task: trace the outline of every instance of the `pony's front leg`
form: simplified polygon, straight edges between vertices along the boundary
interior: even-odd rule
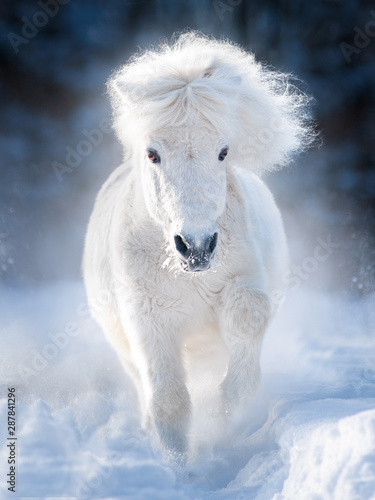
[[[271,304],[267,295],[263,292],[250,287],[246,282],[240,280],[226,287],[222,296],[223,301],[221,312],[221,330],[223,338],[229,350],[230,358],[226,376],[221,385],[224,411],[231,414],[236,409],[243,410],[248,407],[260,379],[260,368],[259,361],[260,351],[263,335],[271,315]]]
[[[142,393],[140,397],[144,397],[144,405],[146,413],[144,417],[147,424],[155,428],[159,437],[164,450],[168,451],[172,458],[180,461],[187,450],[187,437],[190,419],[190,399],[185,382],[185,374],[181,358],[180,340],[177,332],[181,331],[181,326],[175,325],[170,321],[160,321],[160,317],[147,317],[143,315],[142,320],[133,325],[130,340],[131,348],[141,379]]]

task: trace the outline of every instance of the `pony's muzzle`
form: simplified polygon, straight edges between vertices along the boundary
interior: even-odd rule
[[[218,234],[216,231],[214,234],[207,237],[203,237],[201,241],[189,236],[184,236],[180,234],[175,235],[174,240],[176,249],[179,255],[183,267],[185,271],[194,272],[204,271],[210,268],[210,264],[216,249],[218,238]]]

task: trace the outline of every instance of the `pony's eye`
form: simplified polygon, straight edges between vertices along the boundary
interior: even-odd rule
[[[219,162],[224,160],[228,153],[228,148],[223,148],[220,153],[218,157]]]
[[[160,158],[157,152],[152,150],[149,150],[147,154],[147,156],[151,163],[158,163],[160,162]]]

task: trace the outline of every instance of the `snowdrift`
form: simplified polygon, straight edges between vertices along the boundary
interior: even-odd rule
[[[290,295],[266,336],[262,357],[263,383],[246,422],[239,422],[238,438],[221,436],[210,420],[214,398],[204,382],[196,389],[201,392],[192,433],[197,445],[194,457],[186,470],[173,470],[166,464],[139,425],[135,393],[116,357],[87,311],[83,286],[78,282],[61,282],[32,291],[0,289],[1,348],[0,451],[1,498],[48,498],[162,500],[232,499],[237,500],[369,500],[375,498],[375,354],[373,297],[354,298],[346,295],[300,289]],[[15,387],[17,396],[17,493],[8,492],[5,478],[8,471],[6,441],[7,387]]]

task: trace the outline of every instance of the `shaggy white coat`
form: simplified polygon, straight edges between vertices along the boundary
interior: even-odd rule
[[[156,428],[164,449],[183,456],[187,450],[191,403],[186,381],[185,354],[194,352],[190,340],[206,336],[212,342],[225,345],[228,360],[224,378],[216,380],[221,392],[219,413],[229,418],[234,410],[247,408],[259,380],[259,352],[264,332],[281,299],[287,256],[287,249],[281,217],[270,192],[257,175],[283,165],[308,142],[310,132],[305,123],[306,97],[289,84],[287,76],[271,72],[255,61],[253,56],[231,43],[214,40],[189,32],[175,41],[134,57],[110,79],[109,88],[115,115],[114,126],[125,147],[127,160],[109,178],[98,195],[87,231],[84,259],[84,276],[91,310],[137,386],[146,423]],[[189,234],[198,239],[215,231],[219,233],[217,249],[209,271],[191,273],[183,270],[174,244],[174,234]],[[148,147],[158,152],[161,162],[153,165],[147,157]],[[218,159],[219,152],[226,147],[230,150],[224,162]]]

